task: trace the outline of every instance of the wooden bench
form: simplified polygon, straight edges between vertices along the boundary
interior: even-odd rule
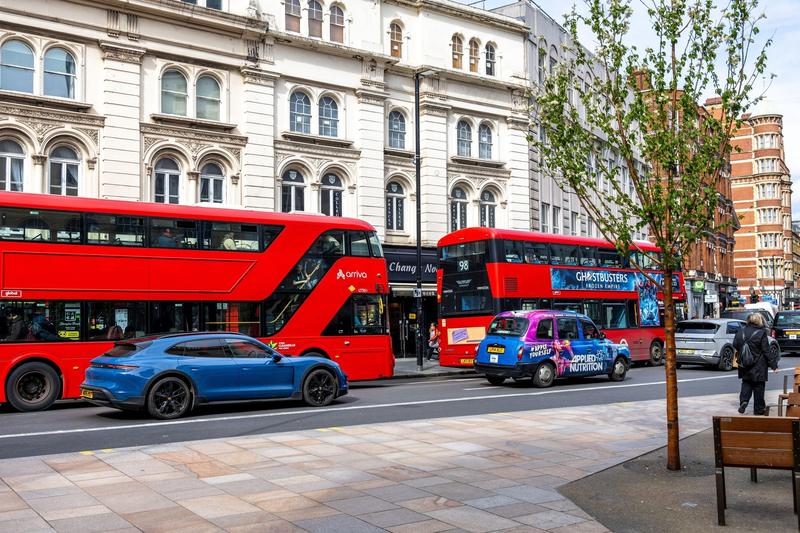
[[[725,467],[751,468],[751,481],[757,482],[757,468],[791,470],[792,480],[794,511],[798,516],[798,527],[800,531],[800,515],[798,511],[800,505],[800,418],[752,416],[734,416],[728,417],[714,416],[713,421],[715,456],[715,470],[718,522],[720,526],[725,526],[725,511],[727,504],[725,482]]]

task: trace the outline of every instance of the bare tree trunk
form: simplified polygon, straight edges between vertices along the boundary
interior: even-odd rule
[[[667,444],[668,458],[667,469],[672,470],[681,470],[679,443],[678,390],[677,384],[675,334],[675,310],[672,284],[673,272],[670,268],[664,271],[663,289],[665,310],[665,362],[666,386],[667,434]]]

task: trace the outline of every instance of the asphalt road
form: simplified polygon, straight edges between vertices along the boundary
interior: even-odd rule
[[[601,406],[606,403],[660,399],[665,397],[664,367],[639,367],[631,369],[625,382],[614,383],[603,377],[559,381],[550,389],[537,389],[524,382],[492,386],[480,377],[432,378],[358,382],[352,385],[349,395],[341,398],[329,407],[314,410],[296,402],[272,401],[203,405],[186,418],[175,421],[156,421],[139,414],[92,406],[80,401],[62,401],[49,411],[32,413],[0,412],[0,459],[66,452],[106,449],[204,439],[407,420],[589,405]],[[678,371],[679,395],[687,397],[737,392],[740,385],[735,372],[725,373],[693,367],[685,367]],[[772,375],[768,387],[773,390],[782,386],[782,374]]]

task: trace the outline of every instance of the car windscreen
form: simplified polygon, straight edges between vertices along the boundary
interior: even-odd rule
[[[488,333],[494,335],[519,337],[525,334],[529,325],[529,321],[527,318],[515,317],[498,317],[493,320],[488,329]]]
[[[800,327],[800,313],[778,313],[775,322],[775,327],[783,328],[790,327]]]
[[[691,334],[691,333],[700,334],[704,334],[715,333],[720,325],[709,322],[699,322],[685,321],[683,322],[679,322],[676,327],[676,333]]]
[[[746,321],[747,317],[753,312],[749,311],[725,311],[722,315],[723,318],[730,318],[735,319],[742,320]]]

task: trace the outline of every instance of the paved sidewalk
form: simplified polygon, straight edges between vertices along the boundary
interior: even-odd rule
[[[359,532],[517,531],[592,532],[606,529],[553,488],[664,445],[664,401],[655,401],[533,411],[314,430],[112,450],[104,450],[0,461],[0,531],[175,531]],[[734,394],[682,399],[682,434],[690,435],[709,426],[711,413],[733,411]]]
[[[397,358],[395,364],[395,370],[393,378],[433,377],[463,375],[468,374],[475,375],[474,369],[470,368],[446,367],[440,367],[437,360],[431,361],[423,360],[423,369],[421,372],[417,369],[416,358]]]

